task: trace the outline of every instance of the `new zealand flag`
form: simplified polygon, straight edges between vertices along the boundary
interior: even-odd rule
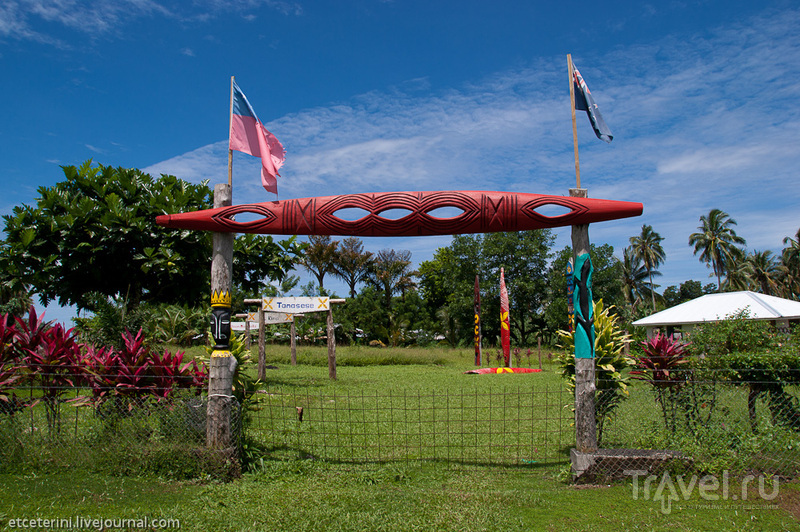
[[[613,138],[612,133],[605,123],[597,105],[594,101],[586,83],[577,69],[573,66],[573,78],[575,101],[575,109],[586,111],[596,136],[600,139],[610,143]]]

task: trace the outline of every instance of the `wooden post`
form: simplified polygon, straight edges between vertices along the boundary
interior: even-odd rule
[[[237,363],[229,349],[231,330],[231,290],[233,247],[234,233],[214,233],[213,238],[211,273],[212,334],[215,342],[210,361],[207,418],[207,447],[222,450],[232,453],[235,448],[232,436],[231,413],[235,401],[232,392],[232,383]],[[214,191],[214,208],[229,206],[232,202],[231,187],[227,184],[216,184]]]
[[[259,304],[258,313],[258,325],[259,329],[258,346],[258,380],[264,381],[266,377],[265,360],[265,346],[266,336],[264,312]]]
[[[329,306],[327,318],[327,337],[328,357],[329,377],[332,381],[337,379],[336,369],[335,340],[335,334],[332,310],[332,306],[329,301]]]
[[[580,169],[579,164],[578,147],[575,104],[574,83],[574,69],[571,57],[571,53],[567,55],[571,108],[571,112],[573,131],[574,154],[576,177],[576,188],[581,190]],[[588,196],[579,196],[583,198]]]
[[[595,358],[581,358],[575,357],[575,415],[576,449],[583,453],[592,453],[597,451],[597,442],[595,408]],[[572,242],[574,257],[590,253],[590,244],[588,232],[588,224],[572,225]],[[570,197],[588,197],[587,189],[570,189]]]
[[[538,338],[537,336],[537,340],[538,348],[537,346],[538,356],[539,365],[538,367],[541,371],[542,367],[542,359],[541,348],[542,340],[540,335]]]
[[[296,366],[297,362],[297,357],[296,334],[296,326],[295,321],[298,316],[294,316],[291,322],[290,327],[290,342],[291,364],[292,366]]]
[[[247,316],[245,316],[245,346],[248,351],[251,349],[251,337],[250,322],[247,318]]]

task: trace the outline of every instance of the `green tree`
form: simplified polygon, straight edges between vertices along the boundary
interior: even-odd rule
[[[534,334],[545,329],[544,308],[546,300],[546,283],[550,250],[555,238],[551,230],[488,233],[483,238],[481,252],[484,259],[481,278],[486,280],[487,286],[492,287],[491,293],[495,297],[488,297],[486,307],[490,315],[498,318],[485,320],[487,327],[483,330],[500,337],[499,319],[500,312],[499,299],[500,269],[505,269],[505,279],[509,296],[510,318],[510,330],[512,341],[518,346],[530,345],[535,339]],[[466,292],[474,292],[474,277],[470,287]]]
[[[438,332],[444,335],[452,346],[472,340],[474,317],[473,309],[475,276],[479,274],[482,288],[482,297],[488,293],[486,279],[482,276],[483,260],[481,252],[481,237],[476,235],[455,235],[450,245],[438,249],[431,260],[422,262],[418,269],[420,277],[420,290],[427,304],[430,316],[439,320]],[[489,316],[484,311],[482,316]]]
[[[335,272],[334,266],[339,242],[332,240],[330,236],[326,235],[322,236],[310,235],[308,245],[304,248],[304,253],[299,262],[318,279],[320,293],[324,293],[324,286],[323,281],[326,274]]]
[[[722,276],[732,269],[737,259],[741,254],[740,246],[744,246],[746,242],[744,238],[738,236],[733,228],[737,224],[728,214],[718,209],[712,209],[708,214],[700,217],[701,224],[698,228],[699,232],[692,233],[689,237],[689,245],[694,247],[694,255],[700,254],[700,260],[706,263],[712,270],[717,279],[718,290],[722,292]]]
[[[417,274],[411,270],[411,252],[407,250],[384,249],[379,251],[372,262],[368,277],[370,283],[383,292],[386,308],[390,308],[392,296],[396,293],[402,293],[414,285],[412,277]]]
[[[693,299],[700,297],[704,294],[702,285],[699,281],[689,280],[677,286],[670,286],[665,289],[662,295],[666,308],[669,308]]]
[[[341,279],[348,285],[351,298],[356,297],[356,287],[359,283],[363,282],[369,273],[373,254],[368,251],[364,251],[363,241],[355,236],[343,239],[334,257],[333,268],[333,275]]]
[[[660,275],[660,272],[654,271],[648,272],[643,263],[641,258],[635,253],[632,247],[628,246],[623,251],[623,257],[621,271],[620,281],[622,285],[624,299],[628,306],[631,316],[635,314],[638,305],[648,295],[653,292],[651,283],[647,279],[652,275]]]
[[[748,266],[749,274],[749,279],[751,286],[763,293],[769,295],[777,295],[779,288],[779,264],[770,250],[765,251],[755,251],[747,256],[746,262]]]
[[[641,234],[630,238],[631,249],[635,256],[641,260],[645,268],[648,273],[653,311],[656,311],[655,294],[653,280],[653,271],[665,260],[665,254],[661,244],[663,237],[653,230],[652,226],[643,223]]]
[[[101,165],[93,167],[90,159],[79,167],[63,166],[66,180],[51,187],[39,187],[35,206],[15,206],[12,214],[4,216],[6,238],[0,244],[0,276],[3,286],[30,287],[45,305],[54,299],[61,305],[74,305],[92,310],[98,294],[107,298],[122,297],[135,306],[141,301],[196,303],[208,297],[210,250],[210,233],[198,231],[177,231],[156,226],[155,219],[157,215],[209,208],[212,204],[212,192],[205,182],[195,186],[172,176],[152,177],[136,169],[115,168]]]
[[[783,238],[783,243],[788,246],[782,250],[779,267],[781,282],[781,295],[786,298],[793,299],[797,299],[800,294],[800,230],[799,228],[794,238],[788,237]]]
[[[532,339],[533,334],[545,328],[544,311],[546,300],[546,277],[550,252],[554,238],[551,230],[517,232],[454,236],[450,246],[438,249],[433,259],[420,264],[421,289],[431,310],[431,315],[440,316],[442,323],[439,332],[444,333],[457,344],[472,342],[474,315],[473,309],[475,276],[479,274],[482,299],[483,336],[491,342],[499,338],[499,276],[501,267],[505,269],[509,297],[512,341],[521,346]]]
[[[304,245],[298,245],[295,235],[276,243],[271,235],[265,236],[246,233],[238,236],[234,241],[232,282],[248,295],[259,297],[266,288],[268,281],[282,282],[302,255]]]
[[[560,329],[568,329],[566,264],[573,255],[572,248],[567,246],[556,254],[550,266],[547,276],[547,300],[545,306],[545,319],[547,326],[547,335],[553,334]],[[622,288],[619,281],[622,274],[622,264],[614,255],[614,248],[607,244],[600,245],[590,244],[590,253],[594,270],[593,277],[593,296],[595,300],[602,299],[612,305],[620,305],[625,301]]]

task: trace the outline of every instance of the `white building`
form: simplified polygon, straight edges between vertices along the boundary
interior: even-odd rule
[[[788,329],[790,323],[800,323],[800,302],[748,291],[708,294],[633,322],[633,325],[646,327],[647,337],[652,338],[658,331],[670,335],[677,333],[688,333],[697,324],[721,320],[744,309],[748,311],[750,319],[769,321],[779,329]]]

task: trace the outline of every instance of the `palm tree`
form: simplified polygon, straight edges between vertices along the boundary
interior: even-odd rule
[[[334,259],[333,268],[333,274],[347,283],[350,290],[350,298],[356,297],[356,285],[364,280],[368,274],[372,259],[372,253],[368,251],[364,251],[363,241],[356,237],[348,237],[343,240],[337,254]]]
[[[387,309],[391,309],[391,298],[398,291],[404,295],[406,290],[414,287],[413,277],[419,274],[410,269],[411,261],[411,252],[407,250],[398,251],[391,249],[385,249],[378,252],[372,264],[368,279],[376,287],[384,292],[384,302]]]
[[[747,257],[746,261],[749,267],[750,280],[752,285],[763,293],[769,295],[775,295],[778,291],[779,264],[770,250],[760,252],[755,251]]]
[[[659,276],[662,274],[655,270],[648,272],[643,264],[641,259],[634,253],[633,248],[629,246],[624,249],[623,253],[621,282],[623,286],[623,295],[631,310],[631,315],[634,315],[638,305],[648,294],[652,294],[653,290],[652,285],[647,279],[653,276]]]
[[[304,249],[304,254],[299,262],[317,278],[321,295],[323,292],[323,280],[326,273],[331,273],[334,271],[333,267],[339,241],[332,241],[330,236],[321,236],[311,235],[309,238],[309,245]]]
[[[738,246],[744,246],[746,243],[745,239],[737,235],[733,227],[737,223],[728,214],[718,209],[713,209],[708,214],[700,217],[701,224],[698,228],[700,232],[692,233],[689,237],[689,245],[694,247],[694,255],[700,254],[700,260],[704,262],[711,267],[718,281],[718,292],[722,291],[721,277],[733,266],[737,257],[737,252],[742,252]]]
[[[653,289],[652,272],[665,260],[665,253],[660,243],[664,238],[654,231],[651,225],[643,224],[641,235],[630,238],[630,242],[632,251],[642,262],[645,268],[648,273],[651,291],[651,295],[653,310],[655,311],[656,307],[655,302],[655,293]]]
[[[800,292],[800,229],[798,229],[795,238],[785,237],[782,242],[789,247],[784,248],[781,254],[779,267],[781,279],[781,295],[788,298],[797,299]]]
[[[722,287],[723,290],[728,291],[750,290],[754,288],[753,281],[753,268],[751,263],[746,255],[745,251],[737,248],[727,268],[727,275]]]

